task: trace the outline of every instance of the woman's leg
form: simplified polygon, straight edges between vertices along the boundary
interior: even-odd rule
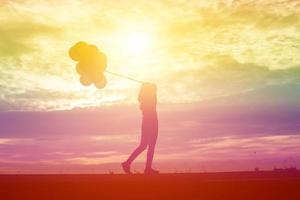
[[[151,141],[149,141],[149,145],[147,153],[147,159],[146,166],[146,170],[148,169],[152,169],[152,163],[154,155],[155,146],[156,146],[157,137],[157,133],[153,132],[155,133],[152,136]]]
[[[129,157],[126,162],[126,164],[130,165],[135,159],[138,155],[146,149],[147,145],[145,142],[141,142],[139,146],[133,151]]]
[[[126,161],[122,163],[122,167],[126,174],[131,174],[130,167],[131,163],[135,160],[138,155],[146,149],[148,145],[147,134],[145,134],[144,127],[142,123],[142,128],[141,133],[142,131],[141,137],[141,141],[138,147],[134,150]]]
[[[155,144],[150,144],[147,152],[147,156],[146,169],[152,169],[152,164],[154,153],[155,148]]]

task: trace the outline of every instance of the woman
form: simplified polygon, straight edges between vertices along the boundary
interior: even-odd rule
[[[156,95],[156,85],[149,83],[143,83],[140,90],[138,99],[140,103],[140,108],[142,111],[143,117],[142,121],[141,136],[141,141],[139,145],[132,153],[126,161],[122,163],[123,170],[128,174],[131,174],[130,167],[131,164],[138,155],[142,152],[148,147],[146,167],[144,173],[147,174],[157,174],[160,172],[152,169],[152,164],[154,153],[158,132],[158,121],[156,109],[157,98]]]

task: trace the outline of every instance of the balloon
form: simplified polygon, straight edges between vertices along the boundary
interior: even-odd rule
[[[100,75],[105,76],[101,73],[90,73],[89,75],[92,82],[94,82],[94,83],[98,81],[99,80],[99,76],[102,76]]]
[[[97,59],[99,52],[98,48],[94,45],[89,45],[88,49],[90,57],[90,60],[94,60]]]
[[[81,84],[85,86],[88,86],[92,84],[92,83],[91,79],[87,76],[81,76],[80,79]]]
[[[95,87],[99,89],[103,89],[106,85],[107,84],[107,80],[105,76],[103,75],[104,76],[95,82]]]
[[[107,66],[107,59],[106,55],[102,52],[94,45],[90,45],[85,42],[79,42],[75,44],[75,45],[70,48],[69,53],[70,56],[73,60],[78,62],[76,66],[76,70],[77,72],[80,76],[80,81],[82,85],[87,86],[91,85],[93,82],[97,88],[101,89],[105,87],[107,83],[107,81],[105,77],[104,76],[104,72]]]
[[[105,72],[105,70],[107,66],[107,58],[105,54],[101,52],[99,52],[99,60],[100,66],[103,72],[104,70]]]
[[[78,64],[77,62],[76,69],[77,73],[82,76],[83,75],[87,73],[86,68],[84,65],[84,63],[80,62]]]
[[[88,45],[87,43],[81,41],[75,44],[75,45],[71,47],[69,51],[69,55],[74,61],[78,61],[82,60],[83,56],[82,58],[82,51],[84,51]]]

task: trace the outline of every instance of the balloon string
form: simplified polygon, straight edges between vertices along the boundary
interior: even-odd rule
[[[116,76],[124,78],[130,80],[135,81],[141,83],[145,83],[142,81],[138,80],[131,77],[120,74],[114,72],[108,71],[106,70],[105,72]]]

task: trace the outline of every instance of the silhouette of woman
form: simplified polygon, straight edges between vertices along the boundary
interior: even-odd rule
[[[141,140],[139,145],[132,153],[126,161],[122,163],[122,167],[125,173],[131,174],[130,167],[131,164],[138,155],[142,152],[148,147],[147,156],[147,160],[145,169],[144,174],[158,174],[159,171],[152,169],[152,164],[156,142],[158,134],[158,121],[156,109],[157,98],[156,95],[156,85],[149,83],[143,83],[140,90],[138,99],[140,103],[140,108],[142,112],[143,117],[142,121],[141,134]]]

